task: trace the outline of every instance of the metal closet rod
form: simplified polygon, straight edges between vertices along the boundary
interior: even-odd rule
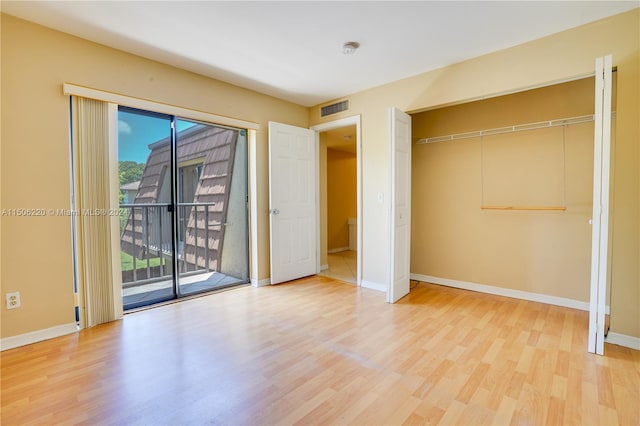
[[[585,115],[580,116],[553,120],[533,123],[523,124],[491,129],[441,136],[426,138],[422,138],[417,140],[416,144],[425,144],[441,142],[492,135],[539,129],[559,126],[563,126],[582,123],[589,122],[594,120],[594,115]],[[616,119],[616,113],[612,111],[611,118]]]

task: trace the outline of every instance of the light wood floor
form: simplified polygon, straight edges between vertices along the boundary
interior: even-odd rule
[[[355,251],[347,250],[335,253],[329,253],[327,256],[328,269],[321,272],[320,275],[332,278],[353,284],[357,284],[357,252]]]
[[[318,424],[529,424],[534,425],[639,424],[640,352],[608,344],[604,358],[586,353],[587,312],[419,283],[398,305],[385,304],[383,294],[322,277],[312,277],[291,283],[255,289],[247,287],[127,315],[124,320],[2,353],[2,425],[44,424],[144,425],[231,424],[235,425]]]

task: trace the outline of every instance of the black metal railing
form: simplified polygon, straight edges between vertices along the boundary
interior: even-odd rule
[[[172,239],[172,205],[168,203],[121,204],[121,249],[132,256],[132,270],[123,271],[123,287],[128,288],[165,280],[172,275],[174,250]],[[210,247],[214,245],[209,239],[220,237],[211,231],[220,230],[226,224],[215,221],[214,202],[208,203],[179,203],[175,208],[178,215],[177,243],[175,254],[178,259],[178,266],[181,276],[212,271]],[[188,261],[185,253],[188,248],[192,261]],[[199,256],[204,261],[198,263]],[[157,257],[160,262],[152,261]]]

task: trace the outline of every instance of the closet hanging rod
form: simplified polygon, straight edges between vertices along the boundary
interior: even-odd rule
[[[523,124],[491,129],[441,136],[426,138],[422,138],[417,140],[416,144],[425,144],[449,141],[470,138],[492,135],[539,129],[560,126],[589,122],[594,120],[594,115],[584,115],[580,116],[553,120],[540,122]],[[616,119],[616,113],[612,111],[611,118]]]

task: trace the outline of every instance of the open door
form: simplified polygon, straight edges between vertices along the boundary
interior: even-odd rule
[[[387,299],[388,303],[394,303],[409,293],[410,285],[410,248],[411,226],[411,117],[396,108],[391,108],[389,113],[390,127],[390,170],[391,182],[390,205],[390,264],[389,287],[387,293]]]
[[[611,145],[611,104],[612,82],[612,55],[596,58],[595,88],[594,143],[594,174],[593,197],[591,279],[589,328],[588,343],[588,352],[604,355],[606,294],[609,278],[609,239],[610,221],[609,217]]]
[[[269,122],[269,191],[271,274],[271,285],[318,273],[317,266],[317,181],[317,150],[315,142],[315,131],[273,122]]]

